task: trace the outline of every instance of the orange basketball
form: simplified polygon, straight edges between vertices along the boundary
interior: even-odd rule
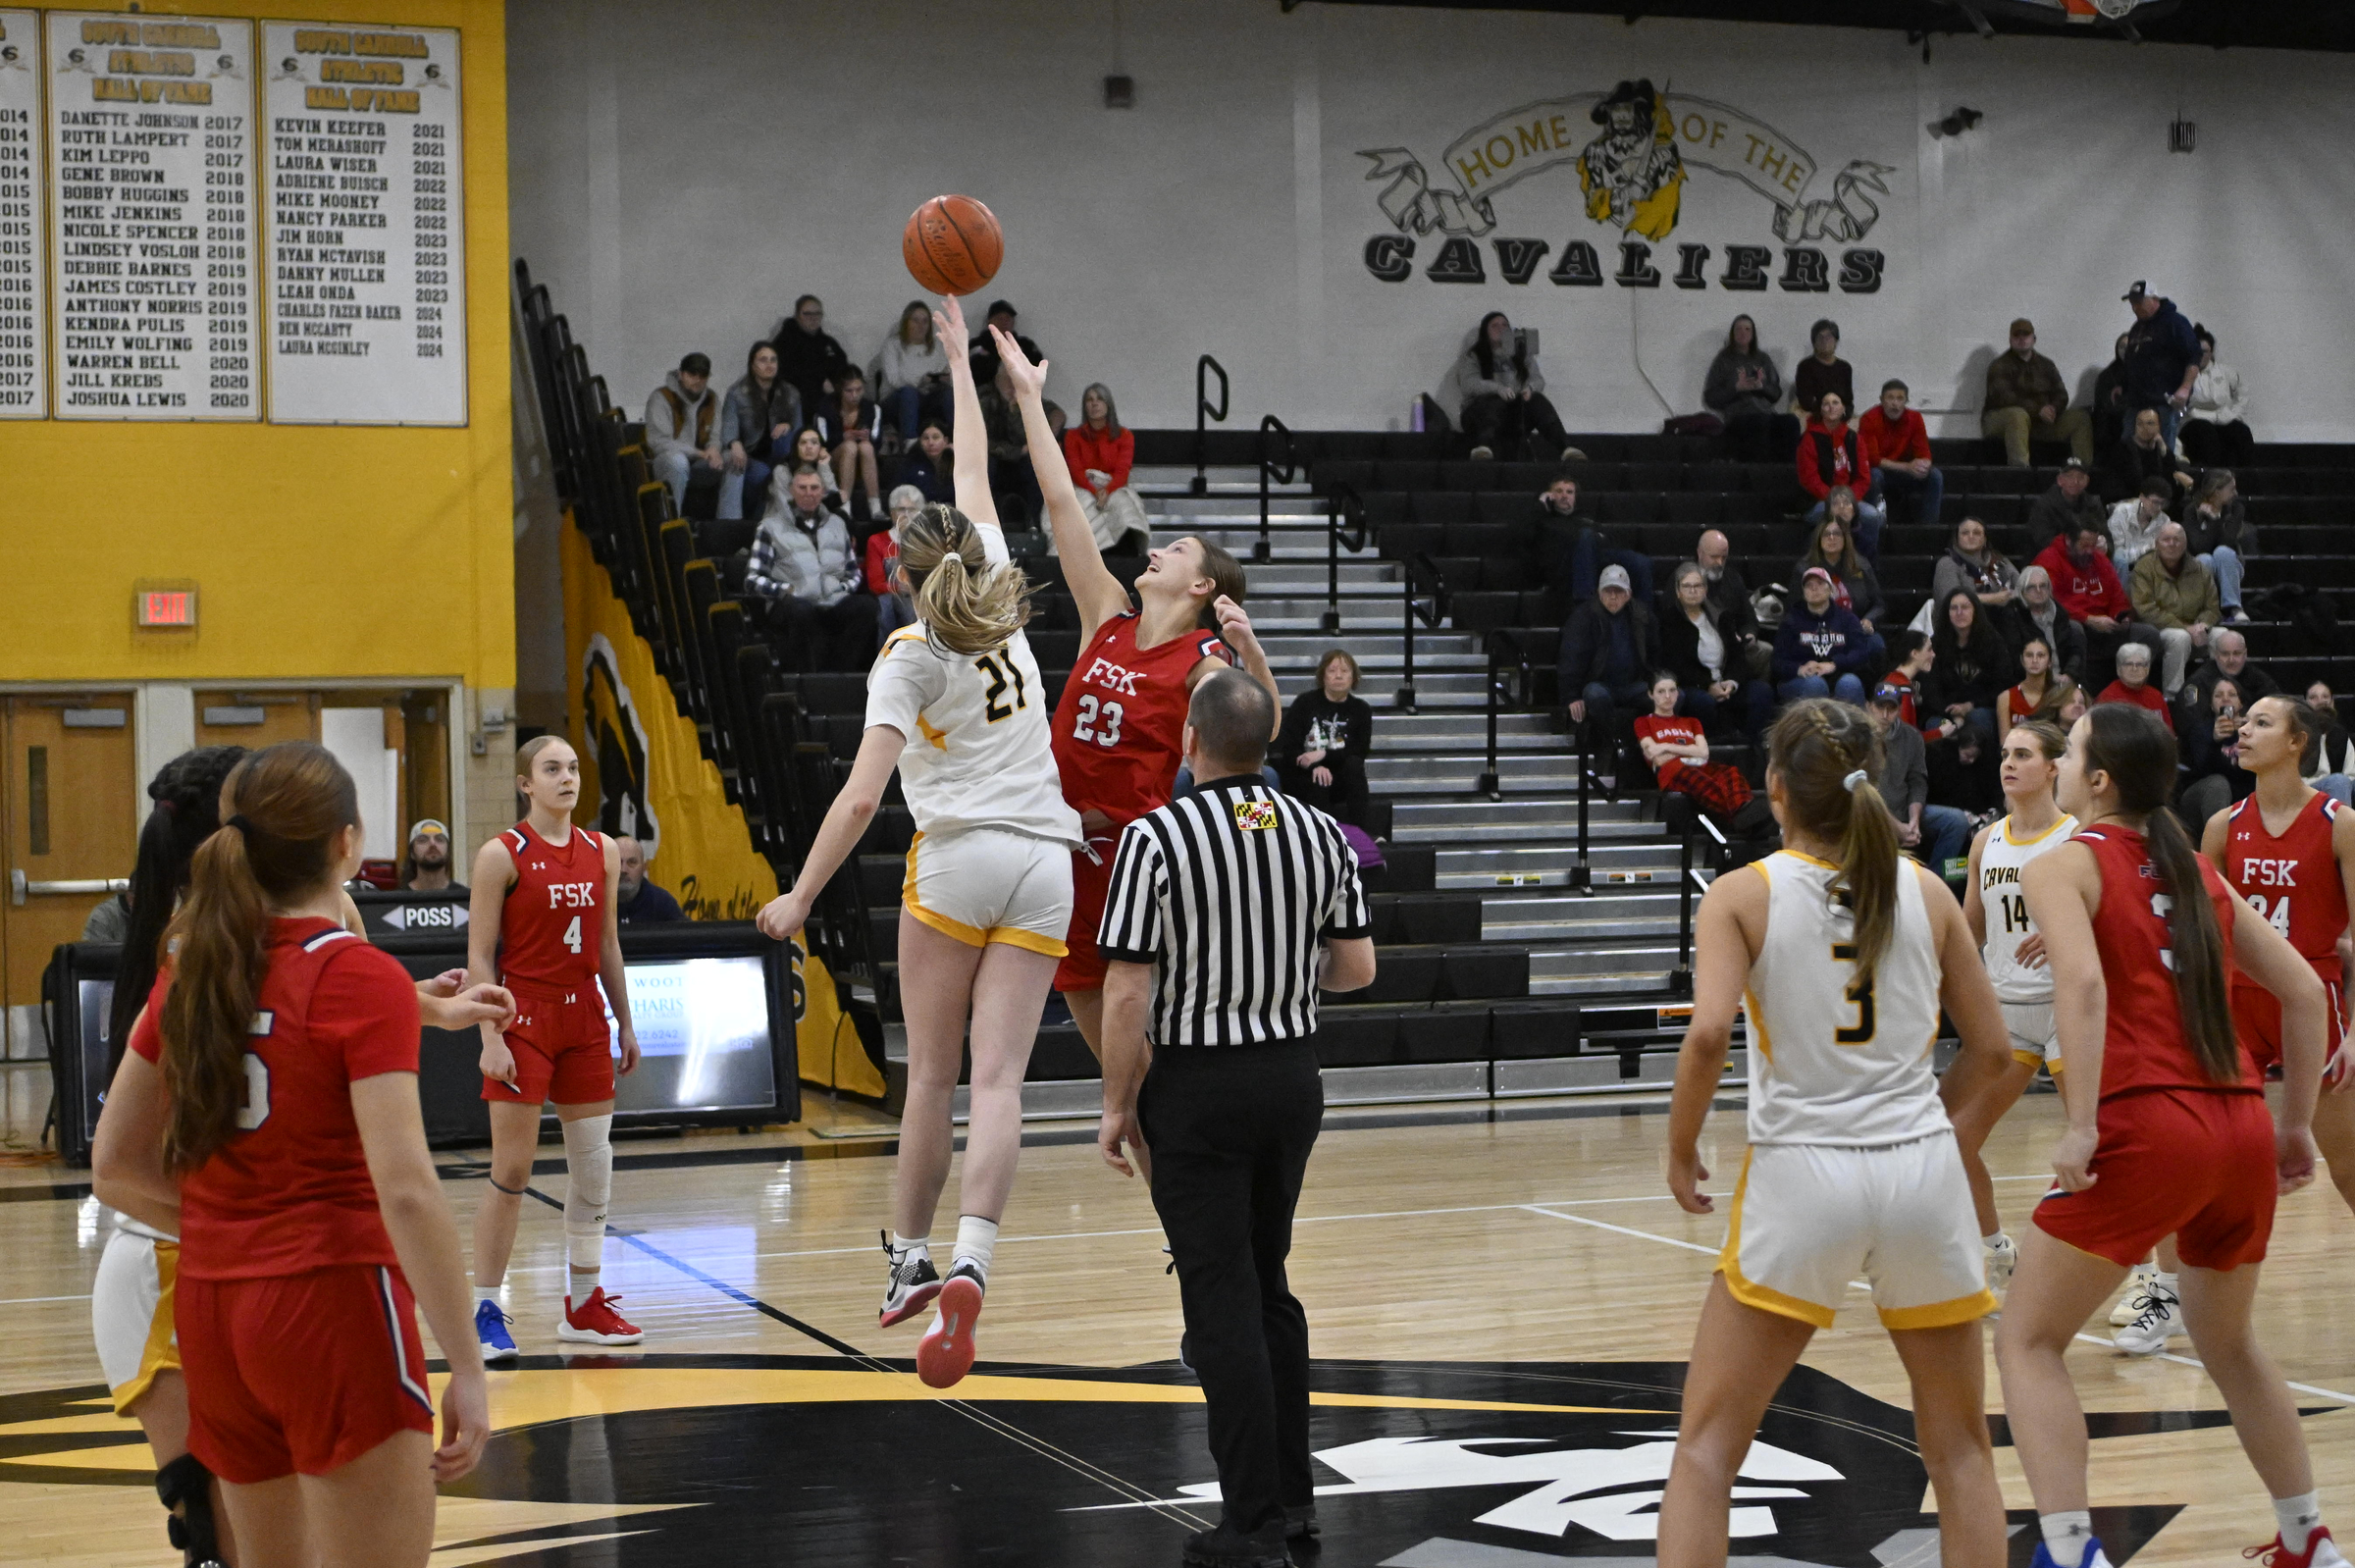
[[[965,295],[980,289],[994,277],[1003,259],[1003,236],[998,221],[983,202],[962,195],[940,195],[925,201],[911,217],[904,232],[903,255],[910,272],[928,293]]]

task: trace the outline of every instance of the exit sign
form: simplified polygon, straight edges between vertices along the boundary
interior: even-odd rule
[[[193,585],[166,588],[142,588],[134,593],[134,619],[137,626],[143,628],[193,628],[197,619],[197,593]]]

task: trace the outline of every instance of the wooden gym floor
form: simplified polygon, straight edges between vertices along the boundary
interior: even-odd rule
[[[890,1173],[888,1123],[812,1099],[812,1123],[779,1135],[709,1134],[621,1145],[605,1280],[649,1335],[642,1352],[563,1357],[551,1330],[562,1286],[560,1148],[546,1148],[507,1285],[523,1365],[492,1376],[496,1435],[483,1468],[443,1498],[436,1561],[1174,1564],[1182,1534],[1217,1515],[1197,1388],[1175,1363],[1180,1315],[1146,1194],[1099,1165],[1088,1125],[1038,1129],[1003,1227],[975,1374],[948,1399],[923,1388],[908,1369],[920,1326],[874,1328]],[[1410,1568],[1529,1568],[1566,1556],[1646,1565],[1683,1363],[1725,1219],[1682,1215],[1659,1180],[1659,1100],[1333,1112],[1303,1191],[1291,1280],[1311,1318],[1325,1544],[1315,1562]],[[81,1568],[172,1563],[136,1428],[110,1415],[89,1341],[87,1293],[104,1236],[93,1202],[57,1169],[1,1171],[0,1557]],[[1931,1568],[1937,1554],[1899,1365],[1859,1291],[1786,1386],[1747,1469],[1740,1555],[1846,1568]],[[2095,1518],[2114,1560],[2223,1563],[2273,1535],[2272,1514],[2185,1340],[2159,1361],[2119,1357],[2103,1339],[2071,1357],[2094,1426]],[[2261,1336],[2298,1387],[2328,1516],[2355,1529],[2355,1313],[2340,1313],[2355,1221],[2321,1183],[2283,1203],[2261,1305]],[[2015,1232],[2041,1190],[2059,1101],[2025,1100],[1987,1150]],[[1707,1162],[1727,1188],[1742,1149],[1741,1113],[1728,1101],[1710,1124]],[[462,1227],[481,1188],[463,1153],[443,1160]],[[1997,1448],[2015,1523],[2033,1518],[2013,1450]],[[954,1233],[953,1188],[935,1237]]]

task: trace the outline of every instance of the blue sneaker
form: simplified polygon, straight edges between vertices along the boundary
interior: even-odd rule
[[[511,1320],[495,1301],[486,1299],[478,1301],[474,1321],[485,1363],[517,1358],[518,1348],[507,1327]]]
[[[2112,1568],[2097,1538],[2089,1538],[2080,1564],[2080,1568]],[[2030,1568],[2058,1568],[2052,1556],[2046,1543],[2039,1540]]]

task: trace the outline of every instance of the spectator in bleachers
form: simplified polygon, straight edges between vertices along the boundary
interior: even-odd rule
[[[878,649],[892,632],[916,620],[911,605],[894,585],[893,576],[898,564],[899,542],[907,525],[927,502],[917,487],[904,484],[893,490],[888,499],[890,526],[869,536],[864,549],[864,578],[867,592],[876,598]]]
[[[1647,693],[1650,711],[1635,719],[1634,728],[1643,760],[1652,769],[1661,791],[1687,795],[1701,808],[1728,818],[1750,804],[1753,793],[1738,766],[1711,761],[1703,721],[1690,710],[1675,675],[1664,671],[1654,674]]]
[[[2137,322],[2127,333],[2124,385],[2125,406],[2130,411],[2154,409],[2160,414],[2163,443],[2172,452],[2183,408],[2188,404],[2201,351],[2192,327],[2171,299],[2162,296],[2143,280],[2137,280],[2121,298],[2130,305]]]
[[[649,466],[654,478],[670,487],[675,508],[683,512],[689,487],[698,476],[717,475],[720,491],[716,516],[731,520],[741,519],[744,473],[731,465],[720,442],[720,399],[709,386],[709,359],[702,352],[690,352],[648,399],[644,413]]]
[[[1100,551],[1108,553],[1142,553],[1149,544],[1149,524],[1141,500],[1129,483],[1134,451],[1134,434],[1121,425],[1112,393],[1103,383],[1090,384],[1081,394],[1081,423],[1062,435],[1063,449],[1082,510]]]
[[[2341,719],[2332,689],[2324,681],[2311,682],[2304,699],[2316,714],[2321,726],[2316,736],[2314,752],[2307,760],[2305,776],[2309,784],[2344,804],[2355,803],[2355,745]]]
[[[1957,588],[1936,601],[1932,637],[1933,662],[1923,680],[1921,710],[1925,718],[1950,726],[1944,733],[1955,741],[1966,764],[1995,743],[1998,700],[2014,682],[2016,673],[2011,653],[1993,620],[1968,589]]]
[[[1364,828],[1369,797],[1365,762],[1370,753],[1374,716],[1371,706],[1354,693],[1362,675],[1356,659],[1347,651],[1334,647],[1321,655],[1315,687],[1295,698],[1286,710],[1274,749],[1279,758],[1278,772],[1283,791],[1352,826]]]
[[[1544,396],[1544,379],[1526,334],[1513,329],[1502,311],[1484,315],[1473,339],[1454,368],[1453,380],[1460,398],[1460,425],[1471,444],[1470,455],[1475,459],[1492,458],[1499,448],[1542,461],[1558,460],[1567,442],[1563,426],[1550,401]]]
[[[2186,464],[2176,457],[2164,440],[2160,412],[2152,409],[2135,410],[2128,436],[2112,449],[2105,474],[2104,497],[2113,504],[2132,497],[2149,479],[2165,479],[2185,492],[2191,488],[2192,477]]]
[[[2172,733],[2176,727],[2172,706],[2158,688],[2149,682],[2153,667],[2153,656],[2148,647],[2136,643],[2120,646],[2115,659],[2116,677],[2098,696],[2097,703],[2120,703],[2141,706],[2160,715]]]
[[[1762,734],[1773,708],[1772,691],[1762,679],[1749,678],[1745,663],[1738,661],[1740,651],[1708,596],[1709,583],[1702,565],[1693,560],[1675,567],[1672,594],[1660,602],[1657,614],[1664,669],[1680,686],[1686,712],[1712,726],[1720,706],[1742,697],[1745,701],[1744,731],[1753,742]]]
[[[1888,635],[1883,641],[1894,665],[1881,675],[1877,685],[1898,688],[1903,695],[1900,709],[1901,720],[1919,729],[1926,726],[1918,703],[1935,656],[1930,636],[1910,627]],[[1925,729],[1931,733],[1945,733],[1935,724],[1928,724]]]
[[[2089,522],[2098,532],[2104,524],[2105,511],[2097,495],[2092,492],[2090,471],[2086,463],[2073,455],[2064,462],[2052,486],[2032,502],[2026,522],[2027,548],[2030,557],[2042,551],[2054,539],[2071,537],[2079,526]]]
[[[2254,792],[2255,776],[2239,764],[2239,732],[2247,705],[2234,682],[2224,678],[2212,687],[2205,706],[2187,718],[2179,734],[2185,771],[2178,785],[2178,810],[2186,821],[2203,827],[2212,815]]]
[[[756,342],[748,353],[746,374],[728,390],[722,413],[719,438],[731,468],[742,475],[740,497],[749,498],[755,509],[764,510],[771,474],[784,446],[802,424],[802,407],[797,390],[780,376],[776,351],[770,342]]]
[[[1770,670],[1772,655],[1771,640],[1760,640],[1756,611],[1742,573],[1730,560],[1730,542],[1726,534],[1714,529],[1704,531],[1697,544],[1695,558],[1708,581],[1707,601],[1721,635],[1729,642],[1729,673],[1737,673],[1744,679],[1763,679]]]
[[[2097,690],[2110,678],[2120,646],[2134,643],[2155,656],[2160,641],[2153,630],[2134,624],[2129,599],[2104,548],[2104,534],[2099,524],[2081,523],[2071,537],[2054,540],[2034,562],[2048,574],[2053,601],[2083,633],[2085,652],[2083,668],[2069,667],[2080,683]]]
[[[773,341],[778,355],[780,375],[796,389],[802,410],[815,412],[835,396],[841,375],[853,365],[839,341],[823,330],[824,310],[816,295],[806,294],[797,299],[792,315],[781,325]]]
[[[2190,394],[2178,432],[2179,449],[2189,461],[2203,466],[2221,463],[2245,466],[2254,461],[2254,437],[2245,421],[2246,399],[2238,373],[2215,359],[2215,338],[2202,326],[2195,326],[2194,335],[2200,350]]]
[[[2159,530],[2170,521],[2166,509],[2174,495],[2170,481],[2159,476],[2144,480],[2135,497],[2113,505],[2105,525],[2110,544],[2109,553],[2113,567],[2121,574],[2128,573],[2155,545]]]
[[[1951,807],[1929,804],[1925,743],[1919,730],[1899,720],[1903,693],[1885,683],[1874,690],[1868,707],[1883,741],[1881,763],[1873,780],[1875,789],[1896,823],[1900,844],[1937,874],[1943,875],[1948,862],[1965,853],[1971,830],[1966,814]]]
[[[850,500],[854,519],[866,521],[880,505],[881,491],[877,445],[882,434],[881,409],[865,394],[864,375],[854,366],[841,372],[835,396],[817,411],[811,422],[828,451],[837,490]]]
[[[1990,544],[1983,520],[1967,515],[1957,524],[1951,545],[1934,567],[1931,594],[1933,601],[1944,602],[1949,594],[1961,588],[1972,594],[1984,609],[2005,610],[2015,600],[2019,575],[2013,563]]]
[[[2006,736],[2015,724],[2029,719],[2056,720],[2077,687],[2067,674],[2054,670],[2054,648],[2041,633],[2027,637],[2015,654],[2021,672],[2017,682],[1998,697],[1996,734]]]
[[[618,858],[617,882],[614,913],[619,922],[630,924],[668,923],[685,918],[676,898],[645,876],[645,851],[639,840],[626,834],[613,836]]]
[[[2214,574],[2225,619],[2245,622],[2242,595],[2245,560],[2255,550],[2255,531],[2247,524],[2245,506],[2238,497],[2235,477],[2229,469],[2219,467],[2204,473],[2184,510],[2183,521],[2191,553]]]
[[[1613,729],[1646,706],[1649,675],[1662,664],[1659,632],[1648,605],[1634,599],[1628,572],[1616,565],[1602,568],[1596,597],[1574,607],[1564,626],[1559,651],[1559,690],[1567,699],[1570,721],[1583,724],[1590,716]]]
[[[1754,319],[1744,313],[1733,318],[1725,346],[1715,354],[1704,381],[1703,403],[1723,420],[1731,454],[1737,461],[1765,462],[1786,460],[1800,438],[1800,419],[1782,409],[1783,390],[1780,373],[1770,357],[1757,345]]]
[[[1801,603],[1787,606],[1776,640],[1773,670],[1779,696],[1785,703],[1812,697],[1834,697],[1843,702],[1861,705],[1866,691],[1860,671],[1883,645],[1850,610],[1835,601],[1832,574],[1822,565],[1806,565],[1800,576]]]
[[[1829,497],[1829,509],[1812,530],[1808,548],[1792,569],[1795,579],[1811,567],[1824,569],[1831,580],[1835,603],[1855,614],[1867,634],[1873,633],[1886,605],[1875,570],[1858,548],[1856,508],[1853,494],[1844,487],[1834,487]]]
[[[815,465],[805,465],[791,472],[784,501],[764,517],[756,536],[743,594],[762,607],[781,666],[801,672],[864,670],[872,662],[876,650],[876,601],[862,590],[862,566],[846,519],[826,507],[823,478]]]
[[[873,396],[888,413],[903,442],[914,443],[924,420],[936,420],[947,430],[953,419],[946,351],[936,336],[930,304],[920,299],[910,302],[893,333],[885,340],[872,362]]]
[[[1944,493],[1944,474],[1934,465],[1926,426],[1920,414],[1908,407],[1910,390],[1902,380],[1892,379],[1884,384],[1877,406],[1858,417],[1860,459],[1871,488],[1870,499],[1888,513],[1894,501],[1906,500],[1911,522],[1935,526],[1939,522]],[[1877,563],[1877,533],[1865,550]]]
[[[824,435],[813,425],[806,424],[796,432],[786,456],[772,473],[764,512],[774,512],[788,500],[792,476],[804,466],[816,468],[823,488],[825,503],[829,509],[847,512],[847,501],[841,494]]]
[[[2009,626],[2015,656],[2023,660],[2026,642],[2040,639],[2050,651],[2055,676],[2081,687],[2084,683],[2087,652],[2084,630],[2056,600],[2053,579],[2044,564],[2031,564],[2020,572],[2019,593]]]
[[[991,301],[987,309],[983,331],[972,336],[968,350],[968,362],[973,370],[976,387],[985,392],[996,381],[1000,362],[989,328],[1001,330],[1011,337],[1034,365],[1044,357],[1035,341],[1019,333],[1019,315],[1014,306],[1005,299]],[[1048,404],[1051,414],[1055,408]]]
[[[2166,520],[2159,529],[2153,549],[2134,563],[2127,576],[2128,594],[2138,619],[2157,630],[2162,640],[2162,689],[2172,698],[2181,691],[2193,650],[2205,650],[2212,631],[2222,622],[2223,610],[2214,574],[2189,554],[2185,531],[2180,523]]]
[[[1613,546],[1599,523],[1578,510],[1579,493],[1575,476],[1566,471],[1556,475],[1539,497],[1531,526],[1529,549],[1544,585],[1577,603],[1594,598],[1601,569],[1616,564],[1626,572],[1637,599],[1649,603],[1654,596],[1651,559],[1643,552]]]
[[[438,819],[424,818],[412,825],[407,846],[407,857],[398,881],[400,889],[415,892],[441,892],[461,899],[469,896],[468,887],[453,880],[450,838],[446,825]]]
[[[901,482],[916,488],[926,501],[947,504],[954,504],[953,453],[946,424],[936,420],[926,420],[920,428],[914,446],[902,453],[898,463],[898,477]]]
[[[2120,333],[2115,340],[2113,360],[2098,373],[2095,381],[2091,413],[2092,434],[2096,449],[2106,455],[2124,437],[2131,413],[2126,402],[2126,359],[2129,334]]]
[[[1011,528],[1029,529],[1039,517],[1043,498],[1028,455],[1027,441],[1013,383],[993,349],[988,358],[996,373],[987,382],[976,381],[983,430],[967,433],[966,440],[984,440],[988,455],[990,487],[1003,521]],[[993,320],[1004,302],[992,306]]]
[[[2092,423],[2087,410],[2068,408],[2068,389],[2053,361],[2037,352],[2035,329],[2027,318],[2011,323],[2009,351],[1995,356],[1986,373],[1981,421],[1983,436],[2003,441],[2007,463],[2017,468],[2030,465],[2032,441],[2067,442],[2080,464],[2090,464],[2094,454]]]
[[[1793,377],[1794,410],[1804,419],[1825,419],[1821,404],[1825,393],[1837,393],[1844,411],[1857,408],[1853,368],[1837,354],[1841,329],[1829,318],[1816,321],[1808,330],[1812,355],[1799,364]]]
[[[2188,678],[2186,701],[2205,708],[2211,705],[2211,693],[2217,681],[2227,678],[2236,684],[2245,705],[2278,694],[2281,688],[2270,673],[2248,658],[2245,636],[2231,627],[2220,627],[2209,639],[2210,658]]]
[[[1803,433],[1795,457],[1798,480],[1814,501],[1804,516],[1810,525],[1823,517],[1830,493],[1844,487],[1857,506],[1859,530],[1870,537],[1865,551],[1867,557],[1877,555],[1877,541],[1885,513],[1860,498],[1869,489],[1871,472],[1861,459],[1860,438],[1847,417],[1847,405],[1837,392],[1826,392],[1819,403],[1820,413]]]

